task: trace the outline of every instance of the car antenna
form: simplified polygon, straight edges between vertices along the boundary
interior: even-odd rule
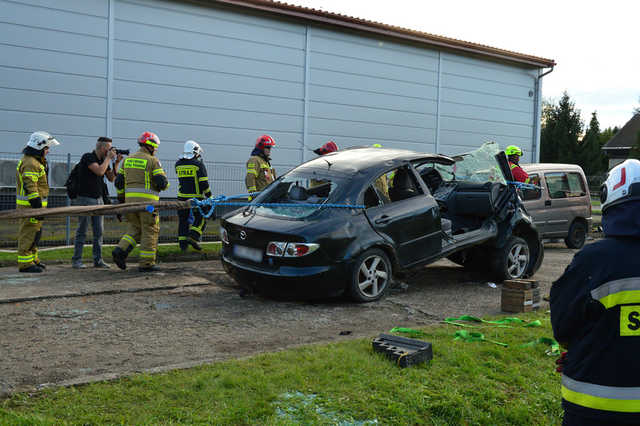
[[[330,169],[330,168],[332,165],[333,164],[326,159],[323,160],[326,161],[328,165],[328,169]]]

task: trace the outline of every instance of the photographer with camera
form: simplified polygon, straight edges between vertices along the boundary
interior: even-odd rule
[[[104,198],[108,199],[107,187],[103,180],[105,176],[112,183],[115,179],[115,173],[123,157],[129,151],[123,150],[116,150],[112,145],[112,139],[107,137],[99,137],[94,151],[83,155],[77,167],[76,185],[75,189],[77,194],[72,203],[74,205],[104,205]],[[89,221],[91,220],[93,236],[93,254],[94,268],[107,268],[111,267],[102,259],[103,227],[103,216],[80,216],[75,238],[74,254],[72,258],[72,267],[76,269],[82,269],[86,268],[82,261],[82,253]],[[115,162],[112,168],[111,163],[115,158]]]

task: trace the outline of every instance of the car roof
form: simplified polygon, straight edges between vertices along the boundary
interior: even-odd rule
[[[552,163],[533,163],[529,164],[521,164],[521,166],[524,170],[528,172],[545,171],[576,171],[584,173],[582,169],[579,165],[574,164]]]
[[[297,167],[295,171],[304,171],[305,169],[314,170],[321,169],[350,174],[378,175],[394,167],[398,167],[407,162],[418,160],[432,161],[443,164],[452,164],[456,161],[446,155],[424,153],[408,150],[370,147],[356,147],[324,155],[309,161]]]

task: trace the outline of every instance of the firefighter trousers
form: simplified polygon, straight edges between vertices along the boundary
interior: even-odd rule
[[[178,240],[181,246],[190,238],[198,242],[201,241],[202,235],[206,228],[206,220],[197,209],[184,209],[182,210],[178,210]],[[189,222],[190,211],[193,211],[193,223]]]
[[[160,228],[159,223],[159,215],[156,213],[144,212],[127,213],[125,217],[128,223],[127,228],[127,232],[122,237],[118,245],[123,250],[128,253],[135,248],[138,243],[140,246],[140,259],[139,266],[144,267],[155,265],[156,261],[156,255]]]
[[[35,218],[22,218],[20,222],[18,238],[18,264],[19,270],[22,270],[39,263],[37,246],[42,233],[42,221]]]

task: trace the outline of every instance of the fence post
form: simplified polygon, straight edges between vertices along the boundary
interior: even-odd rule
[[[69,246],[70,244],[70,216],[66,216],[66,245]],[[67,155],[67,177],[70,173],[71,169],[71,155],[69,152]],[[70,199],[68,195],[66,197],[66,205],[70,207]]]

